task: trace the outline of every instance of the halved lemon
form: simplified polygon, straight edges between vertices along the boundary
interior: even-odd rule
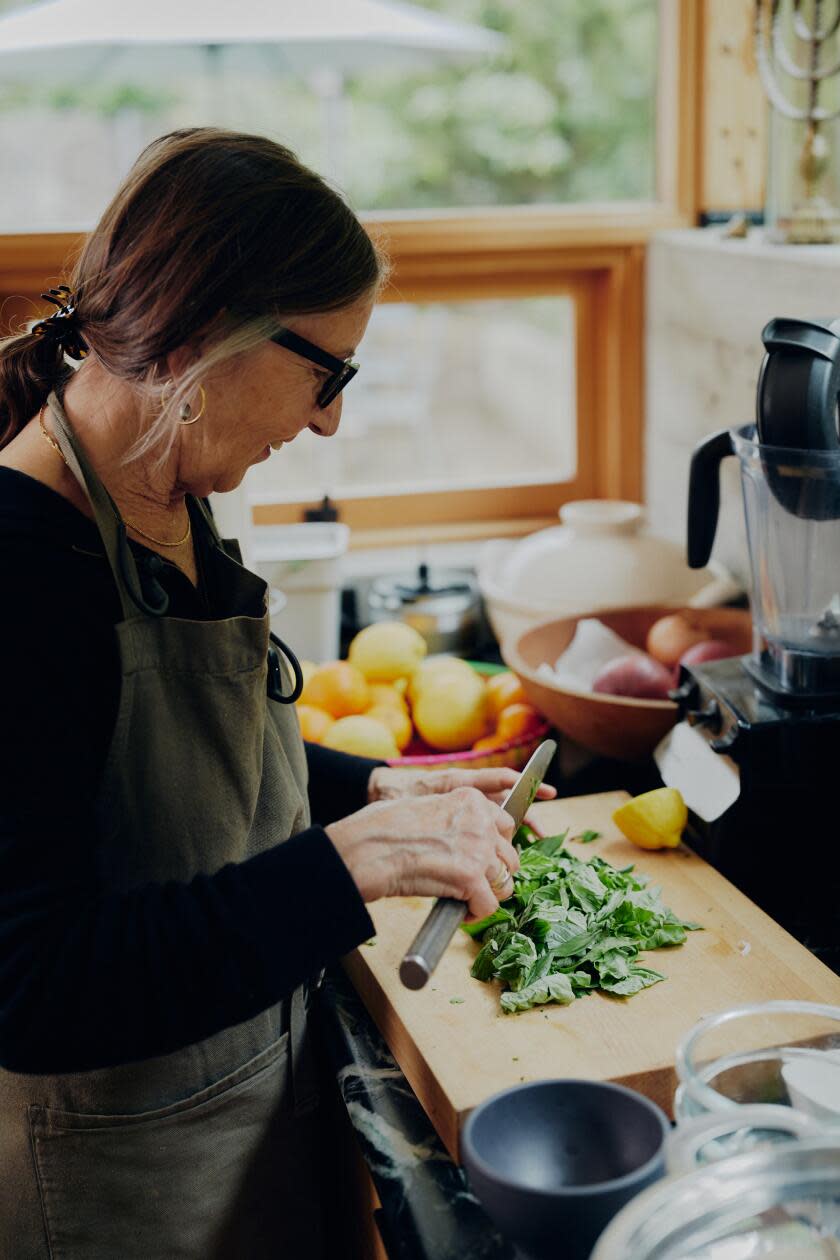
[[[640,848],[651,850],[678,847],[688,820],[687,807],[681,794],[677,789],[664,787],[637,796],[614,811],[613,820],[625,836]]]

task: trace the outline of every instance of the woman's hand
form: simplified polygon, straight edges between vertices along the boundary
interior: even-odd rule
[[[471,916],[482,917],[492,913],[513,890],[512,874],[519,868],[519,855],[511,843],[515,828],[511,817],[476,787],[458,786],[452,791],[435,791],[423,797],[411,796],[379,801],[327,827],[326,832],[348,868],[366,903],[388,896],[444,896],[467,902]]]
[[[460,787],[473,787],[500,806],[519,776],[518,772],[509,768],[461,769],[446,769],[434,771],[425,771],[405,768],[377,767],[371,774],[368,785],[368,798],[370,802],[398,799],[409,796],[424,796],[446,793]],[[552,799],[557,796],[556,788],[541,783],[535,799],[542,800]],[[529,816],[526,820],[537,834],[542,834]]]

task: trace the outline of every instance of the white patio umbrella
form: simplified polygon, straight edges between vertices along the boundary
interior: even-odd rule
[[[229,0],[55,0],[43,3],[0,17],[0,83],[46,78],[53,82],[179,82],[202,73],[217,85],[221,83],[221,61],[243,71],[268,74],[287,71],[305,75],[322,100],[328,165],[334,177],[340,177],[344,77],[376,65],[409,69],[437,63],[499,54],[508,45],[504,37],[487,29],[456,21],[399,0],[248,0],[240,5]],[[218,106],[208,121],[223,121],[223,110]]]
[[[423,65],[433,61],[498,53],[506,47],[506,40],[495,32],[447,18],[399,0],[248,0],[240,5],[228,0],[91,0],[47,0],[43,3],[0,17],[0,73],[5,78],[24,79],[45,69],[47,54],[55,54],[51,64],[62,77],[96,75],[106,70],[110,77],[168,67],[182,74],[186,59],[203,49],[246,45],[262,54],[268,63],[306,72],[327,64],[344,74],[352,74],[373,64]]]

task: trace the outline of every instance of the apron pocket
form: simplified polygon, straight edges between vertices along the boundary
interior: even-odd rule
[[[245,1202],[254,1207],[251,1181],[265,1162],[276,1135],[285,1130],[288,1109],[289,1033],[215,1084],[167,1107],[132,1115],[80,1113],[36,1106],[29,1107],[31,1137],[51,1258],[58,1260],[204,1260],[223,1254],[215,1240],[229,1233]]]

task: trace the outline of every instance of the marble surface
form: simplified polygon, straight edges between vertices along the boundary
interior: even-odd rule
[[[661,233],[650,243],[647,259],[646,366],[646,496],[649,527],[658,534],[684,544],[686,533],[688,472],[692,449],[703,438],[717,430],[753,423],[758,374],[763,354],[761,330],[772,317],[832,317],[840,313],[840,246],[773,246],[757,228],[743,240],[724,240],[718,227]],[[722,480],[721,513],[714,556],[748,585],[749,572],[737,460],[726,460]]]
[[[452,1162],[402,1073],[344,974],[336,968],[329,973],[320,995],[327,1044],[342,1097],[383,1206],[380,1224],[390,1260],[515,1260],[516,1250],[501,1238],[470,1191],[462,1169]]]

